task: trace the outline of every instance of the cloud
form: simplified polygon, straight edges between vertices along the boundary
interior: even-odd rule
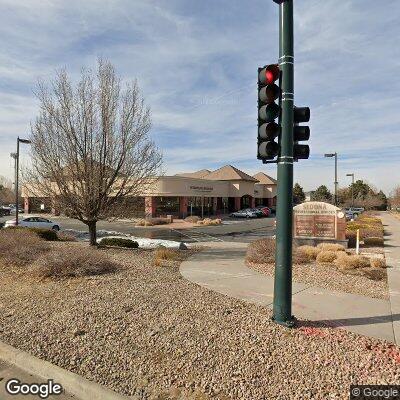
[[[0,19],[0,92],[1,152],[0,173],[11,176],[8,154],[14,146],[15,135],[27,133],[37,111],[37,103],[32,93],[38,78],[47,80],[54,76],[54,70],[65,66],[76,79],[82,66],[94,66],[98,56],[110,59],[126,81],[137,78],[153,114],[153,138],[163,149],[167,172],[173,173],[204,168],[214,168],[229,163],[253,173],[263,169],[274,176],[275,165],[264,166],[256,158],[256,67],[278,60],[278,6],[271,1],[207,0],[200,3],[193,0],[116,0],[98,1],[29,0],[22,2],[2,0],[2,12]],[[295,3],[295,92],[296,104],[311,106],[311,158],[295,165],[295,175],[306,188],[313,188],[330,178],[329,161],[323,158],[324,152],[337,151],[340,155],[341,165],[388,191],[400,177],[399,159],[397,155],[400,117],[398,111],[400,83],[395,77],[400,65],[400,51],[396,42],[400,29],[397,23],[400,7],[398,0],[386,0],[385,7],[373,0],[306,0]]]

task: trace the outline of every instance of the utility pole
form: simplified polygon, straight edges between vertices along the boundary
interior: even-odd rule
[[[15,160],[15,196],[16,216],[16,226],[18,226],[19,220],[19,153],[20,143],[30,144],[31,142],[30,140],[24,139],[20,139],[18,136],[17,141],[17,150]]]
[[[279,65],[281,73],[280,78],[280,85],[282,89],[280,123],[281,128],[280,145],[280,154],[277,161],[277,212],[276,219],[277,223],[276,236],[276,261],[274,281],[273,317],[276,323],[292,327],[294,323],[291,300],[292,294],[292,229],[293,207],[293,150],[294,110],[294,57],[293,10],[293,0],[273,0],[279,4]]]
[[[335,163],[335,172],[334,191],[334,205],[337,206],[338,200],[337,202],[338,194],[338,179],[337,174],[338,176],[337,168],[338,162],[337,164],[338,156],[337,152],[333,153],[328,153],[324,155],[326,157],[331,158],[329,157],[334,157]]]
[[[352,208],[354,208],[354,189],[355,177],[354,173],[348,173],[350,174],[346,174],[346,176],[352,177],[351,193],[352,199]]]

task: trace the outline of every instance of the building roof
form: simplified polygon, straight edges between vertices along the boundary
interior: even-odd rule
[[[211,171],[207,169],[203,169],[198,171],[189,173],[185,173],[175,174],[178,176],[188,177],[195,178],[204,179],[209,175]]]
[[[203,179],[210,180],[218,180],[225,181],[238,180],[256,182],[258,180],[254,178],[240,170],[230,165],[225,166],[220,168],[212,172]]]
[[[252,176],[261,184],[274,185],[278,184],[277,183],[277,181],[273,178],[269,176],[262,172],[260,172]]]

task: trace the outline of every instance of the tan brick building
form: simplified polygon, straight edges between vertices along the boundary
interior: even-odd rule
[[[156,179],[153,187],[134,200],[138,205],[139,215],[151,217],[170,215],[183,218],[189,215],[210,216],[221,215],[244,208],[260,205],[275,206],[276,202],[276,180],[261,172],[253,176],[251,176],[229,164],[215,171],[201,170],[196,172],[179,174],[172,176],[162,176]],[[39,211],[37,208],[39,203],[45,203],[47,208],[53,208],[54,201],[50,199],[36,199],[25,195],[25,208],[27,212]]]

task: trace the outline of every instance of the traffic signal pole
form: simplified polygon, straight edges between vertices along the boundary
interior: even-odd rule
[[[295,321],[292,315],[292,245],[293,191],[293,136],[294,114],[294,69],[293,0],[281,0],[279,7],[279,43],[279,64],[281,72],[281,83],[282,93],[280,123],[281,127],[280,146],[280,153],[277,165],[277,196],[276,259],[274,285],[273,314],[274,322],[291,327]]]

